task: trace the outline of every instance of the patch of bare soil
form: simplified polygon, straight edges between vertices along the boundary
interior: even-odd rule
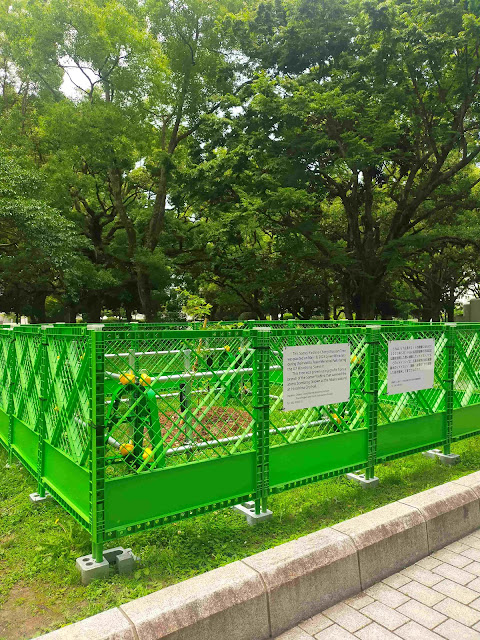
[[[64,619],[64,612],[42,604],[38,592],[30,587],[20,584],[12,589],[6,601],[0,605],[0,640],[26,640],[55,626],[60,626]]]
[[[180,422],[180,427],[175,427],[167,437],[166,442],[175,441],[175,446],[180,446],[185,442],[187,427],[193,427],[195,431],[191,438],[199,442],[233,436],[243,433],[251,422],[252,418],[248,412],[230,407],[214,406],[205,415],[200,418],[201,412],[197,418],[192,417],[189,426]],[[160,413],[159,418],[162,429],[162,437],[167,434],[177,421],[181,419],[181,414],[174,412],[169,412],[165,414]]]

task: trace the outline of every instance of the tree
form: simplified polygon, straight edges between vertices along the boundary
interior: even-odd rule
[[[40,189],[40,180],[34,169],[20,166],[17,162],[3,155],[0,159],[0,303],[4,310],[31,316],[36,321],[45,321],[45,301],[47,296],[55,292],[63,273],[68,272],[75,252],[79,246],[73,227],[67,223],[58,212],[36,197]]]
[[[342,289],[347,315],[366,318],[375,316],[380,294],[389,273],[398,266],[399,250],[409,245],[418,247],[417,238],[428,224],[441,224],[445,210],[454,206],[468,208],[471,190],[480,178],[467,170],[480,153],[478,138],[479,46],[480,20],[461,2],[419,0],[374,5],[367,0],[356,2],[299,0],[295,2],[261,3],[255,15],[246,18],[251,38],[244,38],[249,54],[257,56],[266,68],[251,86],[251,96],[245,111],[231,120],[231,131],[226,132],[224,145],[247,170],[228,180],[236,197],[224,198],[223,206],[255,210],[256,219],[269,221],[273,232],[301,234],[314,246],[320,259],[333,267]],[[338,27],[338,38],[332,37]]]

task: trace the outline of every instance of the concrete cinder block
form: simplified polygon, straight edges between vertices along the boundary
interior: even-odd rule
[[[255,513],[255,504],[253,501],[236,505],[231,508],[245,516],[247,523],[251,526],[255,526],[258,524],[271,520],[273,516],[273,514],[271,510],[262,511],[258,514]]]
[[[95,579],[104,579],[109,577],[110,567],[108,560],[104,558],[102,562],[97,562],[90,553],[89,555],[77,558],[76,563],[76,569],[80,572],[82,584],[86,586]]]
[[[360,591],[360,580],[356,550],[349,537],[333,529],[327,528],[247,558],[242,561],[260,574],[267,588],[273,637],[340,601]]]
[[[125,613],[135,626],[139,640],[159,640],[165,638],[169,640],[211,640],[228,636],[229,640],[263,640],[270,637],[266,591],[261,578],[256,571],[241,562],[235,562],[175,585],[171,586],[121,606],[121,610]]]
[[[437,461],[446,466],[454,466],[460,462],[460,455],[451,453],[449,454],[445,454],[439,449],[432,449],[422,453],[423,456],[428,458],[437,460]]]
[[[358,552],[362,590],[377,582],[428,555],[427,531],[424,518],[417,509],[397,502],[385,506],[340,523],[332,528],[350,537]]]
[[[140,562],[140,558],[133,554],[132,549],[129,548],[122,551],[122,553],[116,555],[115,561],[116,563],[117,569],[120,575],[128,575],[134,572]]]
[[[115,608],[62,628],[42,636],[40,640],[136,640],[135,634],[132,626],[127,619],[118,608]]]
[[[361,473],[347,473],[346,478],[355,482],[365,489],[369,489],[377,487],[379,484],[379,478],[375,477],[368,479],[366,478],[365,474]]]
[[[400,500],[399,503],[415,508],[421,513],[426,523],[429,549],[429,553],[439,549],[456,540],[469,534],[480,526],[480,510],[479,499],[476,493],[471,489],[454,482],[450,482]]]
[[[46,496],[41,496],[36,492],[29,494],[29,498],[30,502],[34,504],[34,505],[42,503],[51,498],[51,496],[47,491],[45,495]]]

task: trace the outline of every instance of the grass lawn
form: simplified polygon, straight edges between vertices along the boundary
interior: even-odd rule
[[[251,529],[240,515],[229,509],[202,516],[119,540],[115,545],[133,548],[134,552],[142,557],[143,567],[132,577],[113,576],[109,581],[95,582],[85,588],[80,585],[74,559],[91,552],[89,536],[52,500],[34,507],[29,503],[28,494],[36,490],[36,483],[18,463],[6,470],[7,454],[0,448],[0,640],[19,640],[29,638],[121,604],[172,584],[373,509],[380,506],[480,469],[480,437],[457,443],[452,450],[462,456],[461,463],[455,467],[445,467],[419,454],[377,466],[376,473],[382,482],[377,489],[367,491],[341,477],[289,491],[271,498],[269,504],[274,513],[273,521]]]

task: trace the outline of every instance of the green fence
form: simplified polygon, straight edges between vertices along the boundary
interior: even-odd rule
[[[286,321],[215,324],[204,330],[198,325],[157,325],[141,324],[20,326],[0,329],[0,443],[30,471],[37,481],[40,496],[48,492],[92,535],[94,557],[101,560],[104,546],[120,536],[198,514],[252,500],[258,512],[265,509],[269,494],[363,468],[371,478],[376,463],[441,446],[449,454],[451,442],[480,433],[480,324],[447,325],[406,322],[375,323]],[[349,343],[350,347],[350,399],[346,402],[292,411],[283,411],[283,350],[290,346]],[[394,395],[387,395],[388,342],[432,337],[435,342],[434,388]]]

